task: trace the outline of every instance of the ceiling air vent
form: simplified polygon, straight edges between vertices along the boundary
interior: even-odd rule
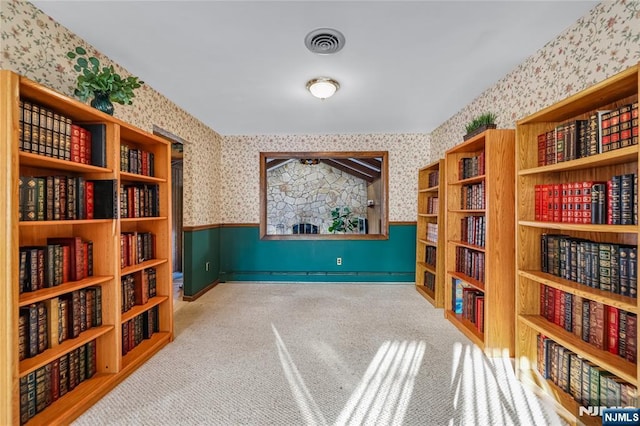
[[[326,28],[320,28],[310,32],[305,38],[305,45],[310,51],[319,54],[332,54],[338,52],[343,48],[345,41],[344,35],[340,32],[334,29]]]

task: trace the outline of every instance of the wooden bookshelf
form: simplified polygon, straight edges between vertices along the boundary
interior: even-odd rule
[[[415,283],[417,291],[421,294],[436,308],[442,308],[444,304],[444,216],[445,207],[444,192],[445,185],[441,184],[444,180],[445,169],[443,158],[420,169],[418,173],[418,204],[417,227],[416,258],[416,272]],[[437,231],[437,238],[428,235],[428,228],[431,224]],[[433,281],[432,287],[425,285],[429,275]],[[428,264],[427,262],[427,252],[431,253]],[[434,182],[434,177],[437,172],[438,180]],[[431,183],[428,176],[432,176]],[[435,249],[435,256],[432,255]]]
[[[445,317],[489,356],[514,355],[514,204],[515,160],[514,129],[490,129],[446,151],[445,155],[446,213],[445,227],[446,243],[445,266]],[[466,315],[456,311],[455,288],[456,281],[474,291],[475,299],[484,299],[483,316],[473,314],[477,305],[465,307]],[[476,167],[466,175],[461,175],[460,162],[469,158],[477,158]],[[473,267],[468,263],[469,269],[462,268],[459,250],[465,250],[474,260]],[[463,205],[463,200],[469,199],[469,204]],[[481,320],[485,323],[483,329],[479,325]],[[484,166],[479,166],[484,156]]]
[[[5,284],[0,287],[0,424],[19,425],[21,420],[20,381],[29,374],[91,342],[95,342],[96,360],[96,374],[88,378],[29,419],[27,424],[69,424],[162,347],[173,339],[173,317],[170,233],[170,146],[168,142],[9,71],[1,70],[0,75],[0,156],[3,166],[0,175],[0,187],[3,214],[0,235],[7,243],[0,247],[0,264]],[[26,221],[19,221],[19,176],[48,176],[61,175],[97,180],[115,180],[117,185],[135,183],[158,186],[159,218],[122,221],[117,213],[113,219]],[[20,100],[27,100],[71,119],[74,124],[104,124],[106,132],[106,167],[79,163],[20,150]],[[102,296],[101,326],[88,327],[77,336],[60,342],[49,342],[46,349],[36,356],[19,360],[19,308],[35,303],[46,302],[91,287],[100,287]],[[93,241],[93,276],[47,288],[20,293],[20,246],[45,246],[48,237],[73,237]],[[139,349],[122,356],[122,320],[134,315],[121,313],[122,290],[120,280],[123,272],[140,274],[143,268],[153,266],[156,270],[157,296],[141,307],[136,305],[135,314],[142,314],[157,306],[159,330],[148,341],[144,341]],[[155,258],[121,271],[121,232],[150,232],[155,234]],[[120,146],[123,142],[153,152],[155,157],[155,175],[150,177],[120,171]],[[122,201],[119,193],[115,195],[117,205]]]
[[[560,234],[601,243],[630,245],[637,247],[639,227],[637,223],[633,225],[574,223],[569,219],[563,222],[543,221],[540,212],[536,218],[536,199],[535,186],[573,182],[606,181],[617,175],[637,173],[639,155],[638,144],[571,160],[545,165],[538,165],[538,135],[552,131],[561,124],[575,120],[587,120],[595,111],[615,109],[638,101],[640,73],[637,65],[600,83],[518,121],[516,128],[516,374],[522,382],[532,386],[537,393],[553,401],[561,415],[576,423],[601,424],[601,418],[580,413],[580,407],[587,404],[577,400],[552,380],[544,378],[538,364],[538,335],[543,335],[585,360],[637,387],[639,383],[640,369],[637,364],[607,350],[599,349],[592,343],[575,334],[574,324],[562,327],[547,319],[541,304],[543,285],[570,295],[570,300],[586,300],[619,309],[637,315],[640,311],[637,298],[616,294],[609,290],[596,288],[542,270],[542,235]],[[582,375],[573,379],[582,381]]]

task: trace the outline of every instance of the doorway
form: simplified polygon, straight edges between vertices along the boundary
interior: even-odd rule
[[[172,218],[171,231],[172,265],[174,311],[182,305],[183,293],[183,154],[184,140],[173,134],[154,125],[153,130],[154,134],[168,140],[171,144],[171,196],[172,200],[171,211]]]

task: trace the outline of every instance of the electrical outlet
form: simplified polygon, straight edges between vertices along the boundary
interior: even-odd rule
[[[339,256],[336,260],[336,264],[339,266],[343,265],[342,264],[342,258],[340,257]]]
[[[206,262],[205,265],[205,270],[208,271],[209,271],[210,267],[210,262]]]

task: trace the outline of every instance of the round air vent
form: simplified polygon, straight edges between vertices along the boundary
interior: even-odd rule
[[[345,38],[343,34],[335,29],[325,28],[320,28],[310,32],[305,38],[305,45],[310,51],[319,54],[332,54],[341,50],[345,43]]]

